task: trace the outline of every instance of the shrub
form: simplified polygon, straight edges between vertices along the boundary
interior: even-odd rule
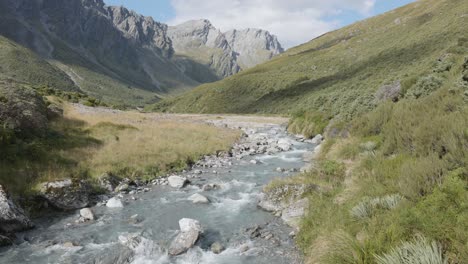
[[[338,185],[344,180],[345,176],[345,167],[343,163],[331,160],[324,160],[319,163],[319,172],[320,178],[334,185]]]
[[[398,194],[394,194],[392,195],[388,195],[381,198],[380,197],[379,204],[383,209],[385,209],[389,210],[394,209],[398,206],[400,202],[404,200],[404,197]]]
[[[308,138],[312,138],[314,136],[318,134],[322,134],[328,124],[328,120],[324,116],[323,114],[314,112],[302,112],[295,113],[288,126],[288,131],[297,134],[301,134]]]
[[[418,236],[411,242],[405,242],[400,246],[391,250],[390,252],[381,256],[376,256],[377,263],[382,264],[444,264],[448,263],[447,259],[443,256],[441,247],[438,243],[434,241],[430,242],[422,236]]]
[[[431,156],[410,160],[404,163],[401,168],[399,183],[400,189],[405,196],[412,198],[417,198],[425,195],[431,192],[435,186],[440,186],[447,171],[447,163],[434,155]]]
[[[435,75],[428,75],[430,76],[425,76],[420,78],[414,86],[408,90],[409,96],[410,97],[418,99],[418,98],[426,96],[430,94],[435,91],[441,87],[444,81],[442,78]]]
[[[375,209],[375,207],[370,199],[366,199],[355,206],[351,209],[351,216],[355,218],[355,219],[362,220],[370,218],[374,215]]]
[[[404,198],[398,194],[394,194],[381,197],[377,197],[372,199],[370,198],[365,198],[357,205],[352,208],[350,213],[352,217],[356,219],[361,220],[367,219],[372,217],[378,209],[392,210],[396,208]]]

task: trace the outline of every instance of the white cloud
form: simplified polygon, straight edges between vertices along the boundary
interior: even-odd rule
[[[344,11],[351,11],[363,14],[368,14],[372,11],[376,0],[171,0],[171,3],[175,10],[177,16],[168,23],[173,25],[193,19],[199,19],[203,18],[208,19],[218,28],[224,31],[235,28],[239,29],[248,28],[260,28],[265,29],[278,36],[283,45],[287,48],[296,45],[303,43],[338,26],[338,22],[325,19]]]

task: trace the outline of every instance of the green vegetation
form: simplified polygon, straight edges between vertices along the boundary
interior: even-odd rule
[[[283,184],[315,183],[323,187],[320,193],[312,191],[308,194],[311,204],[308,214],[303,221],[297,241],[306,254],[308,263],[468,263],[468,44],[465,26],[468,2],[460,0],[424,0],[326,34],[310,42],[292,49],[271,61],[216,83],[203,85],[183,95],[163,101],[153,106],[154,110],[174,112],[231,113],[274,113],[289,114],[293,117],[289,125],[289,132],[305,134],[308,138],[323,132],[325,139],[314,170],[289,181],[278,181],[272,184],[273,188]],[[417,262],[422,259],[432,259],[428,262]]]
[[[468,8],[465,0],[424,0],[326,34],[307,43],[292,49],[268,62],[218,82],[203,85],[180,96],[164,100],[151,108],[156,111],[210,113],[270,113],[293,114],[299,112],[321,113],[325,117],[339,117],[345,121],[376,108],[375,93],[381,87],[399,80],[402,85],[402,93],[415,82],[419,84],[410,91],[418,96],[437,88],[440,78],[429,77],[433,74],[442,74],[453,67],[453,58],[466,52],[465,46],[467,37],[465,27],[467,19],[463,12]],[[426,72],[436,64],[435,72]]]
[[[440,74],[445,75],[439,89],[429,91],[423,96],[402,96],[398,102],[383,102],[374,110],[355,118],[351,121],[350,136],[345,138],[327,133],[327,142],[323,145],[317,169],[304,176],[307,182],[326,184],[332,190],[324,194],[309,194],[312,204],[309,215],[304,219],[298,241],[308,255],[311,262],[330,263],[464,263],[468,261],[468,139],[468,98],[466,94],[468,83],[463,79],[466,63],[464,56],[457,55],[451,69]],[[335,181],[323,181],[323,172],[344,161],[348,172],[344,178],[341,173],[332,177]],[[418,239],[409,243],[414,236],[426,237],[431,243]],[[398,260],[404,252],[408,254],[406,262]],[[410,261],[431,258],[431,262]],[[327,131],[333,132],[333,124]],[[329,234],[340,234],[325,238]],[[316,244],[328,245],[320,247]]]
[[[34,193],[34,187],[41,182],[67,178],[86,179],[93,183],[104,173],[110,173],[118,177],[147,180],[152,179],[172,171],[182,170],[204,155],[227,150],[239,135],[237,131],[222,129],[187,120],[173,120],[134,112],[112,111],[90,108],[82,112],[83,106],[74,106],[55,97],[50,99],[52,104],[61,105],[65,108],[64,118],[57,118],[49,121],[46,135],[28,136],[19,134],[5,126],[0,126],[0,184],[6,187],[13,193],[26,195]]]
[[[25,83],[32,84],[36,86],[47,86],[66,91],[79,91],[79,89],[68,76],[55,66],[44,60],[34,53],[26,48],[2,36],[0,36],[0,80],[9,80],[12,82]]]

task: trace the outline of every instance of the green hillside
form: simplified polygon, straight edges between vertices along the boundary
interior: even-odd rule
[[[278,113],[292,115],[288,130],[293,133],[302,133],[311,138],[321,132],[325,139],[310,171],[289,179],[275,181],[264,191],[275,193],[282,189],[294,189],[296,184],[310,184],[321,186],[320,190],[304,194],[310,201],[309,212],[303,220],[296,241],[306,255],[306,263],[376,263],[380,264],[447,263],[468,263],[468,38],[466,29],[468,24],[468,2],[463,0],[421,0],[407,6],[324,35],[308,43],[292,49],[274,60],[219,82],[204,85],[182,95],[156,104],[151,109],[172,112],[232,113]]]
[[[79,89],[74,83],[66,74],[56,67],[38,56],[28,49],[4,37],[0,36],[0,80],[6,80],[8,79],[15,82],[28,83],[37,86],[48,86],[67,91],[79,91]]]
[[[324,35],[305,44],[291,49],[284,54],[271,61],[216,83],[202,85],[194,90],[156,105],[153,109],[172,112],[235,113],[292,113],[301,110],[311,110],[320,111],[332,116],[341,115],[348,118],[375,108],[374,95],[381,86],[400,80],[403,86],[403,91],[410,89],[418,80],[430,72],[435,61],[446,53],[459,54],[465,52],[462,46],[466,45],[466,33],[468,2],[461,0],[440,1],[424,0],[412,4]]]

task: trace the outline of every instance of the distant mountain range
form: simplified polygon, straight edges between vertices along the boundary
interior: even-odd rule
[[[0,38],[0,44],[4,53],[0,58],[0,63],[5,66],[0,69],[0,78],[6,78],[37,85],[46,85],[67,90],[80,90],[108,102],[118,104],[140,105],[157,101],[160,97],[192,88],[203,83],[216,81],[263,62],[283,52],[281,45],[275,36],[266,31],[258,29],[234,30],[224,33],[218,30],[207,20],[190,21],[173,27],[155,21],[150,17],[145,17],[123,7],[107,7],[102,0],[47,0],[0,0],[0,34],[6,38]],[[35,72],[34,77],[24,72]],[[22,60],[14,59],[21,56]]]

